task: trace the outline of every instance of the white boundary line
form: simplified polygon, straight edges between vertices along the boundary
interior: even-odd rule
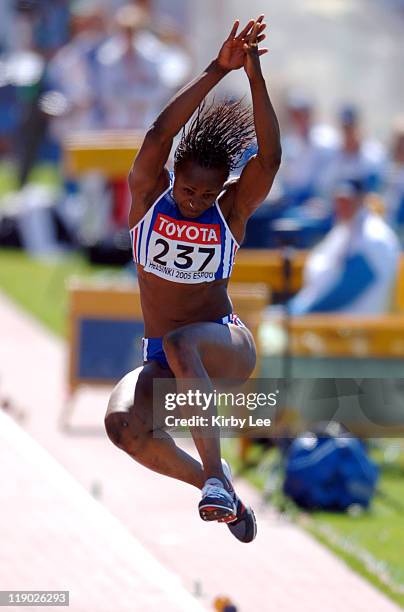
[[[10,441],[14,449],[31,465],[45,473],[46,480],[79,508],[81,515],[90,522],[92,526],[99,527],[104,533],[107,528],[109,534],[113,531],[113,541],[124,550],[130,548],[133,555],[133,562],[134,570],[144,578],[147,583],[155,583],[160,590],[165,592],[170,599],[177,604],[179,612],[206,612],[206,608],[201,605],[182,585],[179,577],[165,568],[124,526],[118,519],[88,493],[84,487],[60,464],[41,446],[27,433],[16,424],[10,417],[0,410],[0,440]]]

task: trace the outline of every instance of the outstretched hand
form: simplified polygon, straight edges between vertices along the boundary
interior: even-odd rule
[[[252,28],[244,40],[243,48],[245,53],[244,60],[244,68],[249,80],[261,72],[259,57],[268,52],[268,48],[259,49],[259,44],[266,36],[260,33],[266,25],[263,21],[264,17],[262,14],[253,25]]]
[[[266,26],[263,22],[264,17],[262,14],[256,21],[250,20],[241,32],[237,36],[237,31],[240,24],[239,20],[236,20],[228,37],[220,49],[217,60],[220,67],[225,70],[237,70],[244,66],[247,72],[248,56],[253,51],[258,57],[268,51],[267,49],[257,49],[258,43],[263,41],[266,36],[262,33]]]

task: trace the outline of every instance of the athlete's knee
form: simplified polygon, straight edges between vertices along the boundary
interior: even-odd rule
[[[195,361],[199,359],[197,348],[190,335],[186,330],[177,329],[166,334],[163,339],[163,348],[168,362],[172,370],[175,372],[181,371],[183,373],[187,373],[192,367]]]
[[[151,432],[148,426],[142,419],[135,415],[128,413],[115,412],[106,415],[105,420],[105,427],[108,437],[114,445],[130,454],[132,457],[141,456],[145,444],[150,436]]]
[[[128,414],[123,412],[116,412],[112,413],[107,413],[104,420],[105,429],[108,437],[114,445],[124,450],[125,450],[125,444],[129,427]]]

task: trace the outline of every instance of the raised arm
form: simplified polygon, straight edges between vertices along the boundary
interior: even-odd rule
[[[204,70],[200,76],[187,85],[169,102],[148,131],[138,154],[134,161],[129,177],[129,183],[132,195],[132,206],[130,216],[130,225],[134,225],[136,219],[151,203],[152,198],[162,192],[168,183],[167,171],[165,167],[172,145],[174,138],[191,117],[206,96],[228,72],[241,68],[244,64],[245,54],[244,45],[255,23],[252,19],[237,36],[239,21],[235,22],[229,35],[223,44],[216,59]]]
[[[281,149],[279,124],[273,107],[270,100],[260,63],[260,55],[266,53],[267,49],[258,50],[258,43],[264,39],[264,35],[259,36],[262,25],[263,15],[255,24],[251,33],[244,45],[245,55],[244,67],[249,80],[252,97],[254,119],[258,148],[257,154],[250,159],[243,170],[239,180],[235,185],[236,190],[232,216],[239,217],[241,223],[248,219],[264,200],[268,194],[281,162]]]

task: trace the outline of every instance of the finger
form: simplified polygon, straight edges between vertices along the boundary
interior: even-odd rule
[[[255,22],[255,23],[250,36],[249,38],[249,42],[251,43],[255,43],[256,42],[259,29],[260,25],[258,22]]]
[[[269,52],[269,49],[267,48],[263,48],[258,51],[258,55],[260,56],[265,54]]]
[[[267,28],[267,24],[266,23],[262,23],[261,25],[260,23],[258,30],[257,35],[259,35]],[[251,33],[247,36],[246,36],[244,40],[248,42],[251,38],[252,39],[253,32],[251,30]]]
[[[241,39],[245,37],[250,31],[252,27],[255,23],[254,20],[250,20],[243,30],[242,31],[237,37],[239,39]]]
[[[255,22],[252,20],[251,19],[242,31],[237,37],[237,40],[242,40],[247,37],[248,37],[251,32],[253,26]]]
[[[262,35],[257,37],[257,43],[259,43],[263,41],[266,37],[266,35],[264,34]]]
[[[256,31],[257,33],[261,25],[261,23],[257,21],[253,23],[255,24],[254,25],[251,31],[252,36]]]
[[[235,38],[240,23],[239,20],[236,20],[229,35],[228,40],[231,40]]]
[[[261,15],[255,22],[251,20],[248,25],[248,29],[247,31],[247,27],[241,32],[237,38],[237,39],[241,39],[250,40],[253,35],[254,29],[254,28],[258,23],[258,33],[260,33],[267,27],[266,23],[262,22],[262,19],[264,19],[264,15]]]
[[[261,24],[256,21],[251,35],[253,40],[253,42],[257,42],[258,35],[261,33],[261,28]],[[263,28],[262,28],[263,31],[265,29]]]

